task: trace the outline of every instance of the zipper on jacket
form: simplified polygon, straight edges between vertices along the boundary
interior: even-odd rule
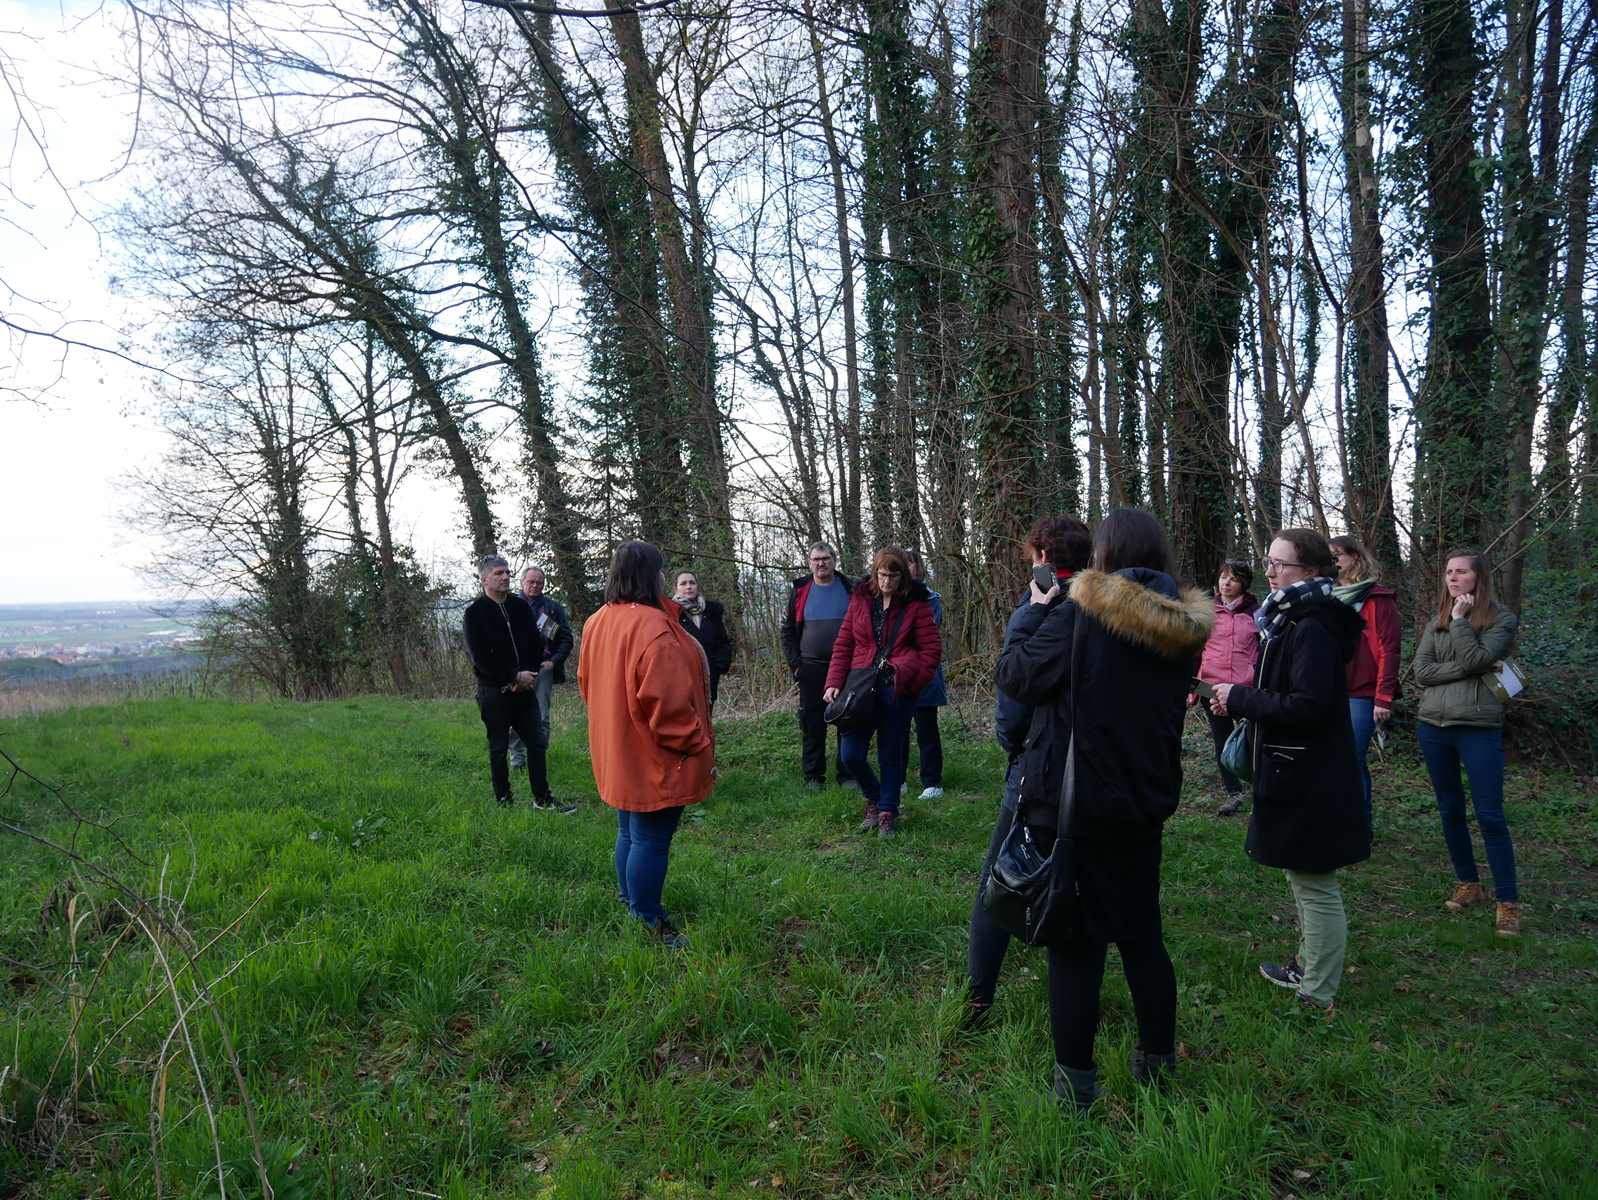
[[[502,603],[495,601],[505,622],[510,640],[516,665],[519,673],[520,669],[520,663],[519,652],[515,644],[514,631],[508,617],[508,612]]]

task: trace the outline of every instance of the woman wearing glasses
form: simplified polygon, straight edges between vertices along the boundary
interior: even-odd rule
[[[1347,937],[1346,915],[1336,872],[1369,857],[1370,833],[1362,815],[1360,784],[1347,696],[1346,665],[1353,656],[1363,628],[1359,615],[1333,597],[1336,562],[1326,538],[1311,529],[1284,529],[1275,535],[1264,565],[1271,590],[1255,616],[1263,641],[1254,687],[1220,683],[1211,702],[1213,712],[1251,720],[1254,805],[1245,850],[1258,863],[1284,869],[1297,907],[1300,936],[1298,952],[1284,963],[1261,962],[1259,971],[1269,982],[1296,991],[1299,1002],[1310,1010],[1330,1012],[1341,980]]]
[[[913,578],[905,551],[891,546],[877,551],[867,578],[856,585],[833,646],[823,699],[828,704],[840,693],[850,671],[879,664],[873,718],[870,725],[840,730],[840,759],[860,786],[865,799],[861,832],[876,829],[880,837],[892,837],[908,761],[909,737],[916,697],[929,682],[941,660],[941,642],[926,584]],[[873,735],[877,739],[880,779],[870,768],[866,755]]]

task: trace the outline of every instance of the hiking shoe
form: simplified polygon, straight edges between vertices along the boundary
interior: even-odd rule
[[[514,803],[513,797],[509,794],[496,797],[496,802],[499,806],[507,808],[512,807]]]
[[[1216,811],[1217,816],[1225,817],[1235,815],[1242,811],[1245,802],[1243,797],[1239,794],[1229,795],[1227,802],[1221,805]]]
[[[1062,1106],[1078,1113],[1085,1113],[1099,1095],[1096,1083],[1096,1068],[1081,1070],[1069,1068],[1057,1062],[1054,1067],[1053,1082],[1054,1094]]]
[[[896,836],[895,829],[896,814],[892,812],[880,812],[878,818],[878,835],[882,838],[891,838]]]
[[[877,804],[872,801],[867,801],[864,806],[862,819],[858,831],[864,833],[878,828],[879,812]]]
[[[535,797],[531,805],[535,810],[555,813],[559,815],[573,815],[577,810],[577,804],[564,804],[555,800],[551,795],[543,797]]]
[[[663,918],[646,926],[652,938],[669,950],[682,950],[690,945],[688,937],[675,927],[668,918]]]
[[[1175,1052],[1160,1054],[1152,1054],[1140,1048],[1134,1048],[1131,1054],[1130,1063],[1131,1074],[1135,1083],[1146,1086],[1164,1087],[1175,1075],[1177,1067],[1177,1057]]]
[[[1300,1011],[1310,1014],[1323,1017],[1329,1020],[1334,1016],[1335,1008],[1333,1002],[1323,1005],[1303,992],[1299,992],[1296,997]]]
[[[932,785],[923,789],[918,798],[923,801],[942,798],[944,794],[944,789],[940,786]]]
[[[1521,930],[1520,906],[1518,902],[1498,902],[1495,915],[1496,932],[1499,937],[1519,937]]]
[[[1263,962],[1259,963],[1259,973],[1268,981],[1282,988],[1298,989],[1303,979],[1302,969],[1295,955],[1295,957],[1282,964]]]
[[[992,1001],[983,1002],[968,998],[960,1023],[960,1029],[965,1032],[976,1032],[986,1027],[992,1017],[993,1005]]]
[[[1444,902],[1444,908],[1458,913],[1488,900],[1486,894],[1480,882],[1459,882],[1456,886],[1451,897]]]

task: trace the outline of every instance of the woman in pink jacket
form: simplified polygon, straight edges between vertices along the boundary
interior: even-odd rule
[[[1212,685],[1225,683],[1253,686],[1260,640],[1254,617],[1259,602],[1249,590],[1254,572],[1245,561],[1229,559],[1222,562],[1217,582],[1215,600],[1215,622],[1204,649],[1198,674],[1200,679]],[[1245,802],[1243,786],[1220,762],[1220,753],[1234,727],[1235,717],[1216,715],[1205,705],[1214,743],[1218,769],[1228,799],[1216,812],[1220,817],[1238,814]],[[1189,696],[1190,705],[1195,702],[1196,696]]]

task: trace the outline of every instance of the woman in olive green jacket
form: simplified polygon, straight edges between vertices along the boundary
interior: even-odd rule
[[[1469,780],[1470,792],[1496,889],[1496,932],[1506,937],[1519,935],[1520,919],[1514,848],[1503,806],[1504,763],[1502,737],[1504,706],[1486,682],[1510,652],[1518,624],[1517,616],[1494,601],[1489,570],[1482,553],[1468,548],[1448,551],[1437,617],[1428,621],[1418,644],[1414,666],[1415,680],[1424,688],[1416,731],[1438,803],[1444,837],[1456,876],[1456,888],[1444,907],[1457,912],[1486,901],[1467,824],[1461,767]]]

